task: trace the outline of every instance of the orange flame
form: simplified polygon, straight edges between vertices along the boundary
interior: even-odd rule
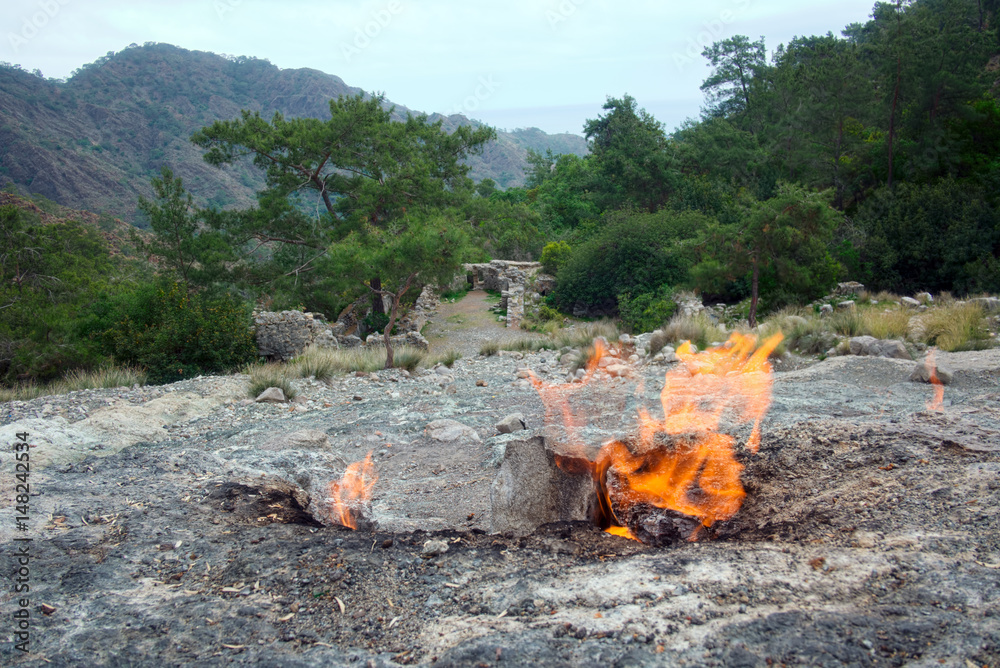
[[[758,349],[756,337],[735,334],[723,345],[697,354],[687,342],[675,352],[683,363],[667,372],[661,396],[663,419],[657,419],[640,409],[638,435],[627,444],[616,440],[604,445],[594,462],[582,458],[583,446],[575,437],[582,421],[571,409],[566,399],[582,385],[590,381],[603,349],[589,362],[583,383],[575,385],[548,385],[532,379],[546,407],[547,419],[555,417],[557,407],[563,418],[570,447],[569,455],[555,457],[560,468],[577,474],[589,470],[598,488],[598,523],[612,534],[636,539],[618,516],[638,503],[678,512],[701,522],[688,538],[694,541],[701,528],[731,517],[740,509],[745,493],[739,478],[743,468],[734,455],[735,438],[719,431],[723,418],[740,423],[754,423],[746,447],[756,453],[760,444],[760,424],[769,407],[772,385],[771,366],[767,358],[782,339],[780,332],[766,340]]]
[[[330,499],[333,503],[331,514],[333,520],[343,526],[353,529],[357,529],[357,515],[370,500],[373,488],[378,478],[372,459],[372,452],[369,452],[364,460],[350,464],[339,481],[330,481],[329,486]]]
[[[925,364],[930,368],[930,375],[929,379],[930,383],[934,385],[934,398],[926,403],[927,410],[932,411],[936,411],[940,410],[943,403],[944,389],[944,385],[937,375],[937,369],[935,357],[935,351],[931,350],[928,355]]]

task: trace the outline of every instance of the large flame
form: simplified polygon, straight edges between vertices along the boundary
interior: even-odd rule
[[[330,481],[329,486],[329,496],[332,503],[331,516],[333,520],[343,526],[353,529],[357,529],[357,519],[360,512],[370,500],[373,488],[378,478],[372,459],[372,452],[369,452],[364,460],[350,464],[339,481]]]
[[[666,372],[661,396],[662,418],[653,417],[647,410],[640,410],[638,434],[626,441],[616,440],[603,445],[594,462],[582,457],[583,445],[576,436],[584,420],[572,410],[567,399],[583,385],[590,382],[604,350],[599,344],[582,383],[574,385],[548,385],[534,378],[534,383],[545,405],[549,420],[560,414],[567,434],[568,453],[555,459],[564,470],[579,473],[590,470],[598,490],[598,523],[612,534],[634,538],[621,517],[640,504],[672,511],[697,521],[688,538],[694,540],[701,528],[731,517],[740,509],[745,493],[739,478],[743,468],[734,455],[735,438],[720,431],[720,423],[754,423],[745,447],[756,453],[760,443],[760,424],[770,404],[772,377],[768,357],[782,339],[781,333],[768,338],[758,349],[756,337],[733,334],[726,344],[697,354],[689,343],[675,351],[683,363]]]

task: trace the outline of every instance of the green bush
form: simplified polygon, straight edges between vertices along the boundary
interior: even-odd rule
[[[628,292],[618,296],[618,308],[623,327],[630,332],[635,333],[650,332],[655,330],[665,323],[673,316],[677,309],[677,303],[672,299],[668,289],[661,289],[660,293],[642,293],[633,298]]]
[[[206,373],[223,372],[239,367],[255,359],[257,352],[251,325],[250,305],[230,296],[211,297],[203,293],[190,294],[183,284],[166,281],[142,284],[126,292],[115,295],[103,295],[94,306],[87,327],[108,354],[112,355],[118,363],[141,366],[147,370],[150,383],[167,383]]]
[[[691,241],[697,233],[707,225],[707,218],[698,213],[662,211],[654,214],[618,213],[607,217],[605,226],[597,235],[573,249],[570,256],[559,269],[555,300],[565,310],[571,309],[578,303],[613,311],[617,308],[618,295],[639,293],[687,283],[695,251]]]
[[[545,245],[542,251],[540,260],[546,273],[555,275],[560,267],[571,255],[571,247],[564,241],[556,241]]]

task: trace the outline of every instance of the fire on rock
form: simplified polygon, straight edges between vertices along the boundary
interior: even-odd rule
[[[679,539],[696,540],[703,528],[731,517],[740,509],[745,493],[739,477],[743,467],[735,458],[735,437],[719,431],[724,420],[727,424],[754,423],[745,447],[756,453],[760,443],[760,424],[771,403],[772,370],[767,357],[782,340],[779,333],[757,347],[757,338],[734,333],[724,345],[698,353],[687,343],[676,351],[682,363],[667,372],[661,395],[662,417],[654,417],[644,409],[639,410],[639,432],[630,439],[608,441],[593,461],[583,456],[584,444],[576,436],[585,418],[574,411],[569,399],[582,385],[592,382],[605,348],[598,344],[582,384],[549,385],[533,377],[534,384],[546,407],[547,420],[562,420],[568,442],[563,445],[565,454],[555,456],[558,467],[571,474],[590,473],[598,495],[595,522],[611,533],[658,546]]]

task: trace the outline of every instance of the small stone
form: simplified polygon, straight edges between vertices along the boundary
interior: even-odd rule
[[[531,377],[532,373],[530,369],[524,368],[519,368],[516,373],[516,377],[519,379],[527,379]]]
[[[629,368],[628,366],[621,364],[612,364],[605,369],[610,376],[615,377],[619,377],[627,375]]]
[[[918,308],[921,304],[919,301],[910,297],[902,297],[901,301],[903,305],[909,308]]]
[[[448,544],[442,540],[431,539],[425,542],[421,551],[421,556],[424,558],[431,558],[442,554],[448,552],[449,548]]]
[[[519,413],[515,413],[508,416],[496,424],[497,431],[501,434],[508,434],[513,432],[527,429],[523,414]]]
[[[280,388],[272,387],[263,391],[255,400],[258,403],[284,403],[286,400],[284,393]]]
[[[476,386],[479,387],[487,387],[487,382],[481,379],[476,381]]]

